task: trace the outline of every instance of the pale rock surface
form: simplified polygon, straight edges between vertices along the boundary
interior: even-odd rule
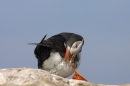
[[[8,69],[0,69],[0,86],[130,86],[130,84],[118,85],[110,85],[96,84],[84,81],[79,80],[75,80],[71,79],[63,78],[59,76],[53,75],[55,74],[51,74],[48,72],[40,69],[24,68],[12,68]]]

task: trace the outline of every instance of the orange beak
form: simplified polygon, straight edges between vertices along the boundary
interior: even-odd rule
[[[72,53],[71,55],[70,51],[70,47],[68,46],[66,49],[66,51],[64,59],[65,63],[69,58],[69,65],[71,65],[74,59],[75,55],[75,53]]]
[[[75,55],[73,52],[72,55],[70,57],[69,65],[71,65],[74,59]]]
[[[64,59],[65,62],[68,60],[70,52],[70,48],[69,45],[66,49],[66,51]]]

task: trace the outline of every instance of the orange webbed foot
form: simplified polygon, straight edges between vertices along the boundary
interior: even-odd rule
[[[77,72],[76,68],[73,64],[72,66],[72,57],[70,61],[69,60],[69,65],[71,65],[74,71],[74,74],[72,78],[74,79],[87,81],[88,83],[88,80],[87,80]],[[73,58],[73,55],[72,56]]]
[[[74,79],[80,80],[89,81],[87,80],[77,72],[76,68],[73,66],[72,66],[74,70],[73,80]]]

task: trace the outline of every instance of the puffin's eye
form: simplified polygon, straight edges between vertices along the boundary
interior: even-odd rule
[[[75,42],[72,46],[74,48],[78,48],[79,44],[80,46],[81,41],[79,41]]]
[[[78,46],[76,43],[75,47],[77,48]]]
[[[73,48],[77,48],[78,46],[76,43],[73,47]]]
[[[75,44],[71,47],[76,48],[79,46],[76,44]]]

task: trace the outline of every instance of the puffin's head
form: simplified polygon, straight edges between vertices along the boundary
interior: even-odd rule
[[[69,58],[69,63],[70,65],[73,61],[76,55],[81,52],[83,44],[84,44],[84,41],[82,36],[74,34],[75,35],[70,36],[66,41],[64,44],[66,48],[66,53],[65,54],[64,61],[67,61]]]

